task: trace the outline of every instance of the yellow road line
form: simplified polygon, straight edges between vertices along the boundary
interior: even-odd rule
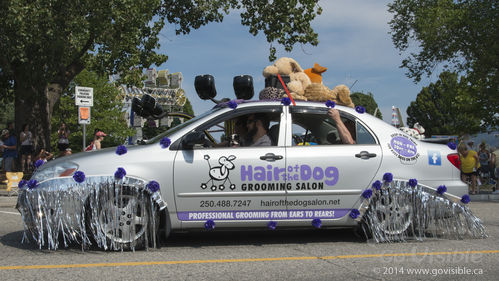
[[[374,258],[387,257],[410,256],[419,256],[450,255],[473,254],[495,254],[499,253],[499,250],[483,250],[481,251],[465,251],[443,252],[431,252],[409,253],[376,254],[345,255],[316,257],[287,257],[265,258],[233,259],[201,260],[190,260],[168,261],[155,261],[133,262],[100,263],[84,264],[71,264],[49,265],[34,265],[12,266],[0,266],[0,270],[10,270],[41,269],[81,268],[111,267],[126,266],[137,266],[160,265],[194,264],[217,263],[233,263],[250,262],[273,261],[286,261],[309,260],[319,260],[342,259]]]

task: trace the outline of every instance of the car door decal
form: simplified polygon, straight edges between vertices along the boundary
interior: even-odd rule
[[[420,153],[418,151],[417,144],[407,136],[403,134],[399,133],[391,134],[391,140],[387,145],[389,149],[394,155],[400,159],[401,163],[409,165],[413,165],[418,161],[416,160],[420,157]]]
[[[234,190],[236,185],[232,183],[229,177],[230,170],[232,170],[236,167],[232,161],[237,158],[233,155],[227,156],[229,157],[221,156],[218,160],[219,166],[211,167],[210,160],[210,155],[204,155],[204,159],[207,161],[209,168],[209,172],[208,172],[210,179],[206,182],[201,184],[201,188],[205,190],[210,182],[211,186],[211,190],[216,192],[217,186],[214,181],[218,182],[223,181],[218,187],[221,191],[225,189],[225,184],[228,180],[229,184],[229,189]]]

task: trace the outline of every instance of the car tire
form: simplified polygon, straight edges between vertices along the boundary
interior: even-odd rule
[[[97,204],[87,204],[87,228],[89,229],[93,239],[97,244],[105,249],[121,250],[144,249],[153,237],[158,242],[157,236],[159,227],[159,215],[151,205],[150,194],[144,191],[137,191],[133,188],[129,187],[124,187],[121,192],[118,192],[115,196],[104,193],[100,196]],[[154,221],[154,225],[150,224]]]
[[[367,227],[368,239],[374,236],[373,230],[374,232],[373,226],[376,226],[376,231],[379,231],[381,235],[389,239],[399,236],[411,234],[412,230],[412,213],[413,215],[412,205],[398,199],[399,197],[389,193],[381,195],[375,195],[372,199],[371,204],[367,210],[362,223],[364,223],[363,227]]]

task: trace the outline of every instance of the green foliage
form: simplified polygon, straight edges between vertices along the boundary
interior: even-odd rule
[[[7,124],[7,122],[14,120],[14,106],[13,102],[0,102],[0,129],[6,128]]]
[[[189,100],[190,99],[186,99],[186,102],[183,107],[182,112],[183,112],[192,116],[194,116],[195,115],[191,104]]]
[[[449,72],[444,72],[440,74],[439,79],[436,83],[431,83],[428,87],[424,87],[417,97],[407,109],[407,123],[410,128],[417,122],[425,128],[427,136],[436,135],[453,135],[476,134],[480,129],[480,120],[475,117],[470,106],[474,101],[470,98],[468,83],[465,78],[461,78],[458,82],[458,74]]]
[[[177,34],[188,34],[192,29],[196,29],[211,22],[221,22],[224,16],[235,10],[240,12],[241,20],[241,24],[249,27],[249,32],[255,36],[262,31],[270,44],[270,50],[269,61],[275,60],[275,54],[276,50],[272,43],[277,43],[284,46],[286,51],[291,51],[294,45],[298,43],[304,44],[309,43],[315,46],[318,44],[318,35],[313,30],[310,24],[314,18],[322,13],[322,9],[318,4],[318,0],[279,0],[267,1],[245,0],[221,0],[217,1],[207,0],[187,0],[183,1],[171,0],[163,0],[163,9],[160,14],[166,17],[167,21],[175,25]]]
[[[91,124],[86,125],[86,144],[88,145],[93,139],[95,127],[99,129],[107,134],[102,143],[102,147],[107,147],[114,146],[125,143],[127,137],[134,135],[135,131],[131,128],[127,128],[125,109],[123,103],[118,98],[119,92],[114,84],[108,82],[106,77],[98,76],[95,72],[91,72],[84,70],[78,75],[70,86],[68,90],[64,92],[55,107],[52,119],[53,124],[51,138],[53,151],[57,151],[57,131],[61,122],[65,122],[71,132],[69,140],[71,148],[74,152],[82,150],[83,126],[78,124],[78,108],[75,104],[75,86],[93,87],[94,91],[94,105],[91,109]]]
[[[430,76],[437,67],[441,66],[446,70],[450,70],[465,74],[470,87],[469,92],[474,94],[469,99],[473,102],[466,105],[473,109],[473,114],[482,121],[482,131],[498,128],[499,122],[499,76],[498,68],[499,56],[499,9],[497,1],[483,0],[396,0],[388,6],[390,12],[394,14],[390,23],[392,39],[396,48],[403,52],[409,52],[408,56],[402,61],[402,67],[408,70],[407,76],[419,82],[424,74]],[[410,45],[417,42],[418,46]]]
[[[378,105],[374,99],[373,95],[370,91],[366,94],[360,92],[356,92],[351,94],[351,98],[354,104],[356,105],[360,105],[364,107],[365,107],[367,113],[374,115],[375,112],[378,107]],[[381,119],[382,119],[382,114],[380,110],[378,109],[375,116]]]

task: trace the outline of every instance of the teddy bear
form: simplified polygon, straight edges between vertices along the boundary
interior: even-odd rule
[[[266,78],[279,74],[282,76],[289,76],[289,81],[285,84],[294,100],[306,100],[308,99],[304,96],[305,90],[311,83],[310,78],[305,73],[299,64],[294,59],[287,57],[281,57],[272,64],[264,68],[263,75]],[[279,99],[287,96],[284,90],[270,87],[267,87],[260,92],[260,99]]]
[[[336,103],[353,108],[355,106],[351,99],[350,94],[350,89],[345,85],[339,85],[331,89],[324,85],[322,81],[322,75],[328,68],[321,66],[317,63],[315,63],[313,68],[305,69],[304,72],[310,79],[312,83],[306,87],[304,95],[307,100],[312,101],[319,101],[323,102],[329,100],[335,101]]]

